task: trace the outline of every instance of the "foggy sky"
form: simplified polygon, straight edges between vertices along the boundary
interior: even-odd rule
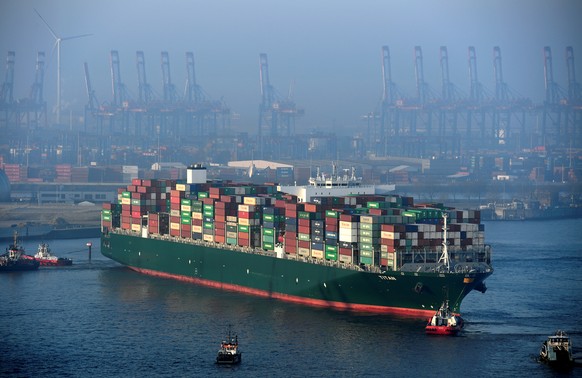
[[[43,94],[51,110],[56,104],[56,50],[51,57],[54,39],[34,10],[38,10],[60,37],[91,33],[89,37],[62,42],[62,118],[71,109],[80,115],[87,100],[82,63],[88,62],[92,81],[98,100],[102,103],[112,101],[109,51],[119,50],[122,80],[133,96],[137,98],[136,50],[145,52],[147,79],[157,93],[162,96],[160,51],[169,51],[172,80],[179,93],[183,93],[186,77],[185,52],[194,51],[197,82],[212,99],[223,99],[242,119],[235,125],[241,129],[256,132],[260,99],[259,76],[259,53],[268,53],[270,82],[285,97],[292,82],[297,106],[305,109],[305,115],[297,124],[298,130],[339,128],[352,129],[362,124],[359,116],[375,110],[381,98],[381,45],[390,46],[393,79],[400,89],[411,98],[415,96],[414,45],[423,48],[425,80],[437,95],[441,90],[439,56],[439,46],[448,46],[451,81],[464,93],[469,93],[468,46],[475,46],[479,79],[490,92],[494,90],[492,54],[494,45],[501,47],[504,79],[512,90],[540,104],[544,97],[543,46],[552,47],[554,79],[562,88],[567,89],[565,47],[573,45],[579,82],[582,76],[582,0],[369,0],[353,1],[309,0],[280,1],[272,0],[172,0],[168,1],[108,0],[91,1],[73,0],[1,0],[0,5],[0,79],[4,82],[6,53],[12,50],[16,52],[14,98],[28,97],[33,82],[37,50],[48,54]]]

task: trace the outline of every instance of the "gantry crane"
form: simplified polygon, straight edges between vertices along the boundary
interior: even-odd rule
[[[269,75],[267,54],[261,53],[259,59],[260,69],[259,74],[261,97],[261,102],[259,108],[259,125],[258,129],[259,143],[262,144],[263,129],[265,125],[270,127],[270,135],[277,135],[278,123],[277,111],[278,105],[275,100],[274,88],[270,85]]]
[[[563,106],[567,101],[566,96],[554,80],[553,73],[553,61],[551,49],[548,45],[543,48],[544,68],[545,100],[543,108],[543,116],[541,132],[542,143],[554,142],[546,139],[562,134],[564,130],[562,128],[562,120]],[[551,129],[549,123],[551,123]]]
[[[388,152],[387,148],[388,137],[399,135],[400,112],[396,105],[397,99],[397,91],[396,86],[392,79],[391,66],[391,60],[389,46],[381,46],[381,55],[382,81],[383,87],[381,103],[380,120],[380,129],[373,139],[380,148],[376,148],[376,153],[381,156],[386,156]],[[375,115],[371,114],[368,118],[368,122],[375,122]],[[372,147],[370,131],[368,131],[369,136],[368,143],[369,148]]]
[[[280,136],[279,128],[284,128],[285,136],[290,136],[294,127],[294,122],[296,117],[303,114],[303,110],[297,108],[292,98],[292,90],[290,90],[287,99],[282,99],[277,94],[274,88],[270,83],[269,79],[269,75],[267,54],[261,53],[259,57],[259,75],[261,94],[261,102],[259,108],[259,125],[258,129],[259,151],[261,158],[263,157],[264,143],[263,129],[267,126],[270,132],[269,136],[275,138]]]
[[[195,65],[194,54],[188,51],[186,54],[187,80],[185,90],[185,101],[186,111],[192,113],[197,127],[194,134],[200,135],[207,134],[212,135],[216,133],[218,129],[218,121],[221,117],[224,129],[224,124],[230,113],[229,109],[223,101],[219,101],[211,100],[204,91],[201,86],[197,84],[195,72]]]
[[[170,62],[169,55],[167,51],[162,51],[161,54],[162,82],[163,80],[163,93],[164,101],[166,105],[170,104],[174,104],[177,102],[178,98],[175,86],[172,82],[171,77]]]
[[[195,67],[195,63],[194,56],[193,52],[186,52],[187,81],[186,83],[185,94],[186,101],[190,104],[198,105],[207,100],[200,86],[196,83]]]
[[[120,64],[119,54],[117,50],[112,50],[110,53],[110,59],[113,99],[112,106],[116,108],[116,113],[121,115],[122,133],[127,134],[129,127],[129,117],[128,112],[130,99],[126,88],[121,79]]]
[[[143,51],[136,51],[136,62],[138,81],[138,106],[145,108],[153,101],[154,97],[153,91],[150,85],[147,81],[145,63],[145,56]]]
[[[455,141],[454,145],[459,149],[460,147],[460,137],[458,134],[458,113],[457,104],[458,98],[454,84],[450,81],[448,50],[446,46],[440,46],[440,53],[441,80],[442,84],[441,95],[441,102],[439,108],[439,137],[441,140],[447,137],[447,126],[449,126],[450,124],[451,134],[450,138]],[[440,153],[444,152],[441,148]]]
[[[110,133],[112,130],[113,124],[113,116],[115,115],[116,109],[109,108],[100,104],[91,83],[88,63],[84,62],[84,67],[86,90],[88,101],[85,106],[84,127],[84,131],[87,132],[87,123],[89,119],[89,115],[97,119],[98,125],[98,134],[101,138],[103,135],[103,119],[108,118],[110,122]]]
[[[468,53],[469,75],[470,81],[469,100],[469,104],[467,108],[467,137],[471,139],[472,133],[472,127],[473,121],[475,121],[480,130],[480,135],[481,141],[484,141],[486,136],[485,129],[485,120],[484,91],[482,84],[478,81],[477,64],[477,58],[474,46],[468,46]]]
[[[149,121],[147,125],[147,130],[145,130],[145,135],[153,135],[154,121],[156,110],[153,103],[154,101],[154,93],[152,88],[147,79],[146,71],[145,56],[143,51],[136,51],[136,62],[138,85],[138,94],[136,104],[133,105],[130,110],[133,116],[135,124],[135,131],[138,136],[142,135],[142,119],[145,115]]]
[[[14,106],[13,90],[14,84],[14,75],[15,55],[15,51],[8,51],[6,61],[5,78],[1,88],[0,97],[0,111],[5,114],[2,120],[6,125],[12,120],[14,120],[15,111]]]
[[[509,106],[509,96],[507,83],[505,83],[503,79],[502,64],[501,51],[499,46],[495,46],[493,50],[494,78],[495,76],[495,107],[493,115],[494,134],[497,139],[499,144],[504,144],[507,136],[510,131],[511,114],[512,110]]]
[[[566,132],[571,135],[576,139],[576,146],[580,146],[582,143],[581,136],[582,138],[582,86],[576,81],[575,70],[575,65],[573,47],[569,45],[566,49],[566,57],[568,80],[568,106],[566,110]]]
[[[27,119],[27,123],[29,126],[38,127],[41,120],[43,117],[45,128],[47,124],[46,109],[46,103],[43,97],[43,88],[45,68],[45,53],[41,50],[37,55],[35,74],[34,82],[32,84],[29,98],[19,101],[19,111],[21,115],[25,114]]]

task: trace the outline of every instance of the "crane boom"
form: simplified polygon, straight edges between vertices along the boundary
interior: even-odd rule
[[[163,85],[164,101],[167,103],[175,103],[177,100],[177,96],[175,88],[171,80],[170,69],[170,64],[169,55],[167,51],[163,51],[161,54],[161,63],[163,79]]]
[[[85,77],[86,89],[88,98],[88,102],[87,106],[88,108],[92,113],[96,111],[98,102],[96,98],[96,96],[91,84],[89,71],[88,64],[86,61],[84,64]]]
[[[497,101],[507,101],[509,96],[508,91],[507,84],[503,80],[502,65],[501,52],[499,46],[495,46],[493,52],[494,65],[495,85],[495,95]]]
[[[111,70],[112,84],[113,100],[113,104],[120,108],[125,100],[124,95],[123,85],[121,80],[119,55],[117,50],[112,50],[110,53],[110,60]]]
[[[545,86],[546,104],[557,104],[559,101],[559,97],[558,92],[553,78],[552,55],[550,46],[545,46],[543,50],[544,56],[544,78]]]
[[[573,47],[569,45],[566,49],[566,56],[568,79],[568,99],[570,104],[576,104],[580,102],[582,95],[580,85],[576,80],[575,73],[575,67]]]
[[[442,98],[444,102],[449,103],[453,100],[453,94],[452,85],[450,81],[449,71],[448,56],[448,51],[446,46],[440,46],[440,63],[441,67],[442,89]]]
[[[35,74],[35,79],[31,89],[30,99],[32,103],[38,105],[42,105],[44,101],[43,98],[43,88],[44,76],[45,56],[44,52],[41,51],[37,53],[36,69]]]
[[[385,104],[390,104],[394,103],[394,99],[393,86],[391,74],[390,52],[388,46],[382,46],[382,71],[383,87],[382,102]]]
[[[424,79],[423,60],[422,50],[420,46],[415,46],[414,50],[415,52],[415,69],[416,79],[417,93],[417,97],[420,103],[421,104],[425,104],[427,95],[426,84]]]
[[[0,94],[0,103],[5,104],[12,104],[14,100],[13,97],[14,73],[15,57],[15,51],[8,51],[6,61],[6,66],[5,79],[2,85],[2,90]]]
[[[470,99],[475,102],[481,102],[482,98],[482,89],[478,79],[477,68],[477,63],[476,54],[474,46],[470,46],[468,49],[469,71],[470,79]]]
[[[269,77],[268,63],[267,54],[261,52],[260,57],[260,83],[262,99],[262,105],[263,109],[267,109],[272,107],[274,100],[273,89],[270,84]]]
[[[136,51],[136,61],[138,80],[138,100],[140,104],[148,104],[152,101],[153,97],[152,89],[147,81],[145,65],[145,57],[143,51]]]
[[[185,91],[185,97],[189,103],[199,104],[204,101],[205,97],[201,89],[196,82],[194,53],[188,51],[186,54],[187,80]]]

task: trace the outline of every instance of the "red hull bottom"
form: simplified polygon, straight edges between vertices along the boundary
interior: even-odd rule
[[[37,259],[37,261],[39,261],[41,266],[68,266],[72,265],[72,261],[65,261],[41,260]]]
[[[355,312],[398,315],[408,317],[414,317],[423,318],[434,313],[434,310],[425,310],[390,307],[360,304],[337,302],[313,299],[249,288],[238,285],[230,284],[198,278],[172,274],[129,266],[128,267],[133,270],[145,274],[160,277],[173,279],[219,289],[238,292],[257,296],[276,299],[288,302],[311,306],[313,307],[332,308],[337,310]]]

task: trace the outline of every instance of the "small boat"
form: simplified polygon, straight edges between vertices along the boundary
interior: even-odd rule
[[[441,306],[437,312],[429,319],[425,328],[426,334],[452,336],[457,335],[462,329],[464,325],[463,319],[458,315],[452,313],[449,306],[448,299]]]
[[[569,336],[563,331],[557,330],[554,335],[548,336],[547,340],[543,342],[540,352],[540,361],[559,367],[568,367],[574,365],[574,359],[572,355],[572,345]]]
[[[0,256],[0,272],[22,271],[37,270],[40,264],[33,256],[26,255],[24,249],[18,242],[17,233],[14,233],[14,241],[7,249],[6,253]]]
[[[238,349],[238,337],[235,333],[234,338],[231,333],[230,326],[229,328],[227,338],[226,340],[222,341],[221,345],[216,358],[216,364],[225,364],[232,365],[240,363],[242,359],[242,353]]]
[[[48,244],[44,243],[39,244],[37,252],[34,257],[37,261],[38,260],[41,266],[68,266],[72,265],[72,260],[68,258],[59,257],[52,255]]]

